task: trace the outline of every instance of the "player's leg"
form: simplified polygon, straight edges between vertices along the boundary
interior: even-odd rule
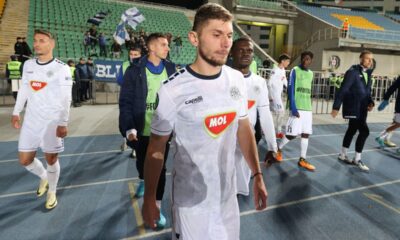
[[[343,139],[341,152],[340,153],[338,157],[338,159],[347,163],[352,163],[352,162],[348,157],[347,155],[348,149],[352,141],[353,137],[358,130],[358,120],[356,119],[349,119],[348,127],[346,131],[345,135]]]
[[[359,129],[359,134],[356,141],[355,150],[356,150],[355,157],[353,161],[353,165],[354,164],[364,171],[369,171],[369,168],[365,165],[361,159],[361,154],[366,140],[369,135],[369,130],[366,120],[358,120],[359,122],[358,131]]]
[[[34,131],[34,129],[30,122],[26,119],[22,127],[18,143],[19,159],[20,164],[26,168],[27,170],[40,178],[40,182],[37,191],[37,196],[42,196],[47,190],[48,185],[47,178],[47,173],[41,161],[35,157],[37,149],[40,143],[40,138],[38,133]]]
[[[58,202],[57,201],[56,195],[57,187],[60,175],[60,166],[58,158],[58,153],[45,153],[45,157],[47,162],[47,171],[48,183],[49,187],[47,195],[46,205],[45,205],[47,209],[52,209],[56,207]]]
[[[396,144],[391,141],[391,136],[392,138],[393,131],[400,127],[400,113],[395,113],[394,120],[393,118],[393,123],[387,128],[375,139],[379,144],[382,147],[386,146],[389,147],[396,147]]]
[[[277,157],[275,158],[279,161],[282,161],[283,157],[282,156],[282,148],[291,140],[295,139],[301,132],[301,123],[299,119],[295,116],[289,116],[286,126],[286,133],[281,140],[278,145]]]
[[[301,139],[301,151],[300,158],[298,162],[299,166],[306,169],[306,170],[313,171],[315,170],[315,166],[310,163],[306,160],[306,156],[308,148],[309,139],[309,135],[312,134],[312,112],[310,111],[299,111],[301,124],[302,128]]]
[[[139,183],[136,190],[135,197],[139,198],[143,196],[144,194],[144,163],[149,142],[149,137],[145,136],[138,136],[138,140],[136,144],[135,145],[135,149],[137,159],[136,160],[136,167],[139,174]]]

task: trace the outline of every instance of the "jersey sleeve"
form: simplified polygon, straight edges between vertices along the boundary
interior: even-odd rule
[[[13,115],[17,116],[21,113],[24,108],[25,104],[31,93],[29,86],[29,80],[28,80],[26,72],[28,71],[29,67],[29,62],[26,62],[28,63],[24,64],[21,81],[22,82],[22,86],[20,88],[18,92],[18,95],[15,106],[14,105]]]
[[[153,115],[151,126],[151,133],[162,136],[170,135],[173,130],[177,112],[176,111],[177,108],[171,97],[168,92],[168,89],[164,84],[159,90],[157,94],[156,103],[157,105]]]
[[[59,75],[58,81],[60,89],[60,104],[61,106],[59,114],[58,122],[58,126],[67,126],[68,124],[70,108],[72,97],[72,83],[73,85],[71,73],[68,66],[64,66],[62,70],[62,74]]]
[[[257,104],[257,108],[269,107],[269,101],[268,97],[269,95],[269,91],[265,79],[261,78],[259,78],[260,84],[260,94],[258,95]]]

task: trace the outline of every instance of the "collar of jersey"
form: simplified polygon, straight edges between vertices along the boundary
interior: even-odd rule
[[[160,61],[160,64],[157,66],[156,66],[151,62],[147,60],[146,66],[149,71],[154,74],[160,74],[162,73],[164,69],[164,65],[163,61]]]
[[[188,66],[187,64],[186,69],[189,73],[197,78],[204,80],[213,80],[219,78],[221,74],[222,70],[218,73],[214,75],[204,75],[197,73],[192,69],[191,69],[189,65]]]
[[[52,59],[47,62],[43,63],[41,63],[37,60],[39,59],[37,57],[36,62],[38,65],[46,65],[52,62],[52,60],[53,62],[55,58],[53,57]]]
[[[249,78],[252,74],[252,72],[250,70],[249,73],[244,75],[245,78]]]

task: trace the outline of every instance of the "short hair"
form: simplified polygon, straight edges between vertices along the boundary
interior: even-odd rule
[[[214,3],[209,3],[202,5],[197,11],[195,15],[194,22],[192,30],[193,31],[200,33],[202,28],[207,22],[209,20],[221,20],[225,22],[232,21],[233,17],[231,13],[221,5]]]
[[[74,61],[71,59],[70,58],[67,62],[68,65],[73,64],[74,64]]]
[[[301,61],[306,57],[304,56],[309,56],[312,60],[314,55],[311,51],[305,51],[301,53]]]
[[[90,61],[88,60],[92,61],[92,58],[90,57],[89,56],[87,60]]]
[[[143,50],[139,47],[133,47],[129,49],[128,53],[131,51],[137,51],[141,53],[142,51]]]
[[[372,54],[372,52],[368,50],[363,50],[360,54],[359,58],[363,58],[364,56],[365,55]]]
[[[157,32],[155,33],[150,34],[147,38],[146,45],[148,48],[149,46],[149,44],[155,40],[157,40],[159,38],[163,38],[167,39],[166,35],[162,33]]]
[[[85,61],[85,59],[86,58],[82,57],[78,60],[81,61],[83,61],[81,60]]]
[[[281,54],[278,59],[278,63],[280,63],[285,60],[290,60],[291,59],[289,55],[287,54]]]
[[[18,56],[16,55],[11,55],[10,57],[12,61],[17,61],[18,60]]]
[[[23,39],[20,37],[15,38],[18,40]]]
[[[241,37],[235,40],[232,45],[231,50],[233,50],[239,42],[243,42],[244,41],[252,43],[252,41],[250,37],[246,36],[241,36]]]
[[[47,36],[51,39],[54,40],[56,39],[54,34],[47,30],[41,29],[35,29],[34,31],[34,35],[38,34],[42,34]]]

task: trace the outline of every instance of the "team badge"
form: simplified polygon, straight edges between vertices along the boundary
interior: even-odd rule
[[[230,94],[232,98],[232,99],[237,100],[241,98],[241,94],[239,88],[235,86],[233,86],[233,88],[232,86],[230,90]]]
[[[251,109],[254,105],[256,101],[254,100],[248,100],[248,109]]]
[[[46,74],[46,76],[50,78],[51,77],[55,74],[51,71],[48,71]]]
[[[227,113],[221,113],[213,115],[207,116],[204,121],[205,127],[207,132],[211,137],[216,138],[228,128],[234,120],[236,116],[236,112],[229,112]]]
[[[46,82],[37,81],[35,80],[31,80],[30,83],[31,88],[35,91],[38,91],[44,88],[47,84]]]

